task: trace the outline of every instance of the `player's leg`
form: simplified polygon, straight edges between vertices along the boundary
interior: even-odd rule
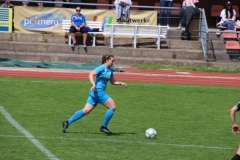
[[[108,108],[108,109],[105,114],[104,120],[101,129],[100,127],[100,131],[104,132],[108,134],[112,134],[112,132],[108,130],[107,126],[109,121],[110,121],[113,115],[116,108],[116,107],[115,103],[111,97],[110,97],[102,104]]]
[[[230,160],[240,160],[240,146],[239,146],[235,156]]]
[[[85,107],[81,110],[79,110],[73,114],[71,118],[70,118],[66,121],[63,122],[63,126],[62,130],[64,134],[66,132],[66,130],[71,123],[78,120],[84,116],[85,115],[89,114],[94,108],[94,106],[92,104],[86,103]]]
[[[75,121],[81,118],[85,115],[89,114],[94,108],[94,106],[92,104],[86,103],[85,107],[83,109],[76,112],[75,113],[68,121],[68,124],[70,124]]]
[[[89,114],[94,108],[98,103],[95,99],[93,94],[90,94],[87,100],[85,107],[81,110],[79,110],[76,112],[75,113],[69,120],[63,122],[63,126],[62,130],[64,134],[65,133],[67,128],[68,128],[68,124],[69,125],[73,122],[81,118],[85,115]]]

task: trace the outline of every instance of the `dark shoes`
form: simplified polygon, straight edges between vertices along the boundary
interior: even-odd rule
[[[102,126],[101,125],[100,131],[105,133],[109,135],[113,133],[107,129],[109,128]],[[62,124],[62,129],[63,133],[66,133],[66,129],[68,128],[68,121],[63,121]]]
[[[100,129],[100,131],[105,133],[109,135],[113,133],[107,129],[109,128],[102,126]]]
[[[68,128],[68,121],[64,121],[62,122],[63,128],[62,129],[63,133],[65,133],[67,128]]]

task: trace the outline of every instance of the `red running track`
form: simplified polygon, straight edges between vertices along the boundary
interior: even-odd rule
[[[121,80],[133,81],[152,82],[180,83],[189,84],[199,84],[212,85],[235,86],[240,86],[240,74],[220,73],[198,72],[189,71],[189,72],[184,71],[164,70],[148,70],[140,69],[124,68],[124,72],[114,72],[116,79]],[[12,68],[6,68],[2,67],[4,68],[0,68],[0,76],[6,76],[27,77],[31,77],[54,78],[65,78],[84,79],[88,79],[88,75],[90,71],[68,70],[46,69]]]

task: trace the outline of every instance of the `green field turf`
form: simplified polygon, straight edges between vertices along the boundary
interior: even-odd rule
[[[236,151],[240,140],[239,136],[233,136],[231,132],[231,124],[229,114],[230,108],[240,100],[239,97],[240,87],[180,84],[137,82],[128,82],[128,88],[117,86],[108,85],[107,91],[115,101],[117,105],[117,109],[108,126],[108,127],[115,135],[108,136],[98,130],[102,123],[106,108],[100,105],[88,115],[70,125],[65,134],[61,132],[62,126],[61,122],[68,119],[73,113],[84,106],[88,95],[88,91],[92,84],[87,80],[65,79],[21,78],[10,77],[0,77],[0,108],[2,108],[0,115],[0,159],[7,160],[43,160],[48,159],[77,160],[81,159],[88,160],[183,160],[224,160],[231,159]],[[155,128],[158,134],[156,139],[147,139],[145,136],[145,130],[150,127]],[[17,128],[8,121],[6,117],[16,121],[22,128]],[[240,115],[236,119],[240,122]],[[7,113],[3,112],[4,109]],[[11,116],[7,115],[8,112]]]

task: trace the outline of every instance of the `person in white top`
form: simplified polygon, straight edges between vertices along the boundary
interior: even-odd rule
[[[227,0],[225,9],[222,10],[220,14],[221,20],[217,25],[218,26],[223,26],[227,27],[228,30],[234,30],[234,22],[236,18],[236,11],[233,9],[232,4],[229,0],[228,2]]]
[[[116,17],[117,21],[119,21],[123,13],[125,15],[124,20],[127,21],[129,20],[130,16],[130,8],[132,4],[132,1],[130,0],[115,0],[114,4],[116,9]]]

